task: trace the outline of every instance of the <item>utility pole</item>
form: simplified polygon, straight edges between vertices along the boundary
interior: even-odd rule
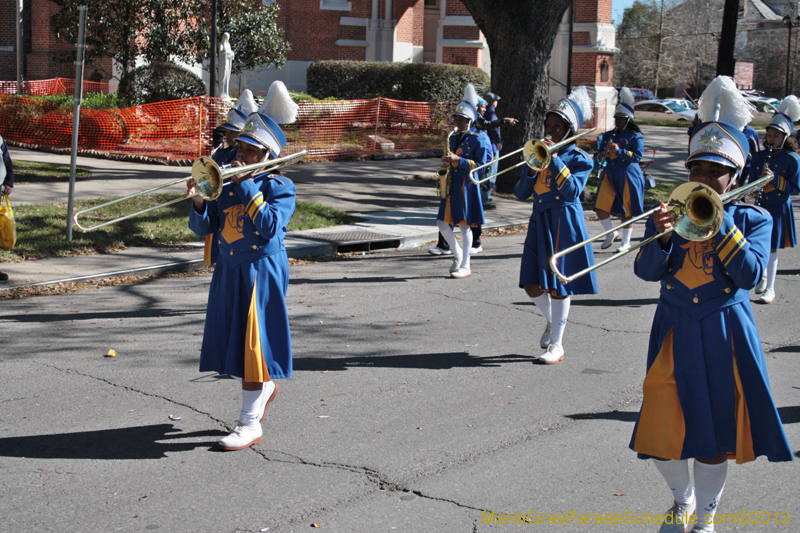
[[[735,73],[735,67],[734,48],[731,44],[735,42],[736,34],[739,4],[739,0],[725,0],[721,32],[718,47],[718,52],[716,74],[734,77]]]
[[[211,49],[209,67],[210,71],[209,82],[209,96],[213,97],[217,97],[217,71],[216,64],[218,43],[217,42],[217,8],[218,10],[217,0],[211,0]]]

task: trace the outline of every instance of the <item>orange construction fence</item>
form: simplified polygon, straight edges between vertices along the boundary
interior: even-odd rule
[[[66,78],[56,78],[52,79],[44,80],[23,81],[22,86],[22,94],[39,96],[43,95],[64,94],[74,94],[75,90],[75,80]],[[96,82],[84,80],[83,85],[83,93],[103,93],[108,94],[109,90],[108,82]],[[0,94],[17,94],[17,81],[0,81]]]
[[[365,100],[300,102],[298,120],[293,124],[283,126],[287,139],[286,154],[308,149],[311,155],[306,159],[315,161],[368,157],[376,154],[426,152],[442,150],[453,103],[408,102],[377,98]],[[81,110],[78,147],[82,153],[103,153],[111,155],[135,155],[161,160],[188,162],[211,151],[211,135],[214,128],[223,123],[233,102],[211,97],[197,97],[188,99],[156,103],[116,110]],[[69,149],[72,141],[72,108],[20,96],[0,95],[0,135],[12,144],[32,148]]]

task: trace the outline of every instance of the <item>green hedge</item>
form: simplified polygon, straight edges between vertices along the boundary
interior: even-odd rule
[[[310,65],[307,71],[307,88],[309,94],[320,99],[333,97],[347,100],[383,97],[406,101],[443,102],[457,101],[462,98],[465,86],[469,83],[475,85],[479,95],[490,89],[490,78],[484,71],[476,67],[430,63],[400,63],[344,61],[318,61]]]

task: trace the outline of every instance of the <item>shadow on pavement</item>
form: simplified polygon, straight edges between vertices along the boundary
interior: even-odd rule
[[[166,457],[167,452],[187,451],[192,449],[213,447],[218,439],[228,433],[216,430],[183,433],[171,424],[157,424],[157,425],[71,433],[13,437],[0,439],[0,456],[13,457],[56,459],[103,459],[107,460],[124,459],[156,459]],[[207,437],[214,439],[203,442],[158,442],[163,440],[182,439],[193,439]]]
[[[565,415],[565,417],[575,420],[602,419],[605,420],[615,420],[625,422],[636,422],[639,415],[638,411],[636,412],[610,411],[612,412],[588,413],[578,413],[570,415]]]
[[[434,370],[443,370],[455,368],[499,366],[505,363],[531,363],[535,357],[513,354],[484,357],[472,355],[465,352],[453,352],[451,353],[436,353],[365,357],[359,357],[336,359],[306,358],[293,358],[293,366],[295,371],[306,371],[343,370],[365,366],[376,368],[410,368]]]

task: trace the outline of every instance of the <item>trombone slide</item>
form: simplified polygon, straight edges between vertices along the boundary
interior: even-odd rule
[[[722,222],[724,205],[742,198],[762,188],[771,181],[773,175],[768,175],[738,189],[719,195],[709,187],[699,182],[689,182],[681,184],[673,190],[667,203],[667,207],[673,217],[673,225],[670,229],[652,236],[627,250],[616,254],[598,263],[569,276],[564,275],[558,268],[558,259],[597,240],[601,239],[625,226],[629,226],[647,217],[660,210],[659,206],[586,240],[569,247],[552,255],[549,262],[551,269],[561,283],[568,283],[648,244],[673,231],[685,239],[692,241],[699,241],[711,238],[718,232]]]
[[[198,195],[209,201],[214,200],[221,194],[222,188],[231,181],[224,181],[225,177],[259,169],[264,172],[277,169],[292,164],[305,158],[309,151],[305,149],[299,152],[279,158],[244,166],[222,168],[208,156],[202,156],[193,162],[191,176],[182,178],[148,189],[138,192],[76,212],[73,217],[73,224],[83,232],[91,231],[112,224],[164,207],[192,198]],[[186,181],[194,178],[197,192],[193,194],[186,194],[178,198],[126,215],[92,226],[82,227],[78,221],[80,215],[123,202],[127,200],[178,184]]]
[[[552,153],[569,144],[595,131],[597,128],[595,127],[563,140],[556,144],[548,146],[541,141],[529,141],[522,147],[486,164],[475,168],[469,171],[469,178],[474,184],[478,185],[495,177],[526,164],[535,170],[540,171],[548,167]],[[496,162],[519,153],[523,151],[523,161],[496,173],[479,180],[475,178],[474,174]],[[541,167],[533,166],[540,163]]]

